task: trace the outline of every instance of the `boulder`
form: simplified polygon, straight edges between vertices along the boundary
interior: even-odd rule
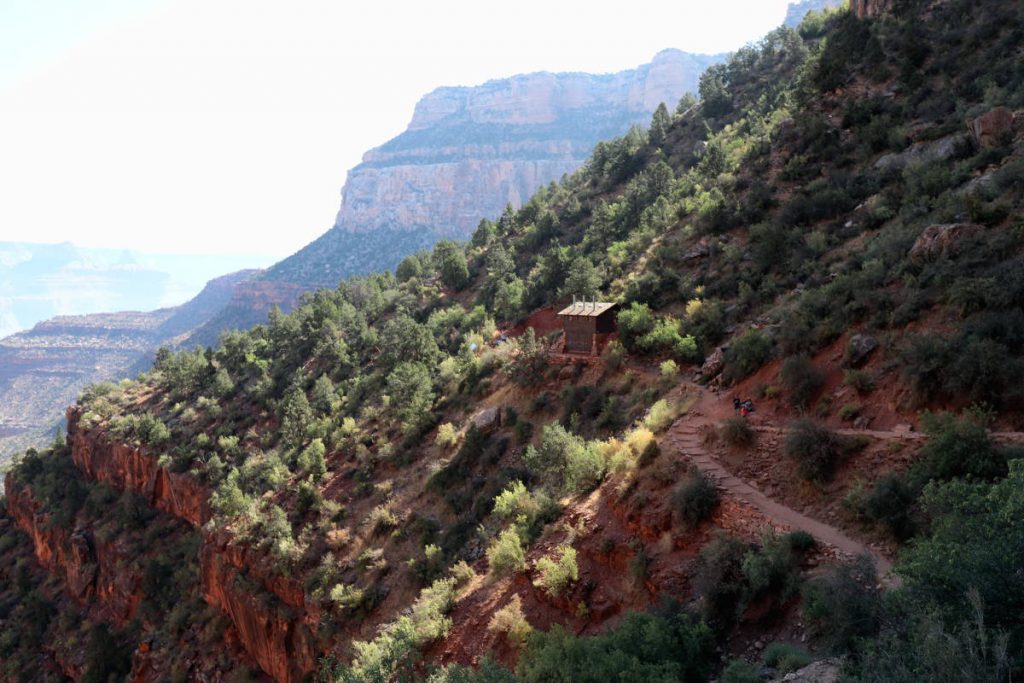
[[[842,666],[841,660],[833,657],[815,662],[794,672],[787,674],[783,677],[773,679],[771,683],[791,682],[796,683],[835,683],[839,682]]]
[[[471,419],[472,424],[483,434],[489,434],[495,431],[501,424],[501,407],[491,407],[483,410],[473,415]]]
[[[704,379],[710,379],[720,374],[724,367],[724,350],[720,347],[715,349],[712,353],[707,356],[701,368],[701,374]]]
[[[968,122],[968,129],[973,140],[979,147],[995,147],[1007,141],[1013,135],[1014,121],[1014,113],[1008,108],[1000,106]]]
[[[970,139],[967,135],[955,134],[936,140],[917,143],[902,152],[885,154],[874,163],[874,169],[884,172],[893,171],[901,171],[910,166],[920,165],[950,159],[958,156],[963,147],[970,144]]]
[[[870,335],[864,334],[855,334],[849,339],[846,350],[846,364],[852,367],[858,367],[864,364],[879,345],[879,341]]]
[[[909,253],[910,260],[917,265],[937,258],[941,256],[950,257],[957,255],[960,251],[965,240],[983,231],[984,227],[980,225],[967,223],[931,225],[925,229],[915,242]]]
[[[990,171],[974,178],[966,184],[960,192],[963,196],[987,199],[994,198],[998,193],[998,186],[996,176],[996,171]]]

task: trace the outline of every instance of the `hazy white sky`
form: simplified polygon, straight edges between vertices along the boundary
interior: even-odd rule
[[[236,253],[287,256],[332,226],[346,171],[359,162],[362,153],[403,131],[420,96],[441,85],[471,85],[495,78],[537,70],[609,72],[636,67],[667,46],[694,52],[724,52],[756,39],[782,21],[788,0],[633,0],[626,2],[436,0],[432,2],[290,0],[0,0],[0,240],[51,242],[69,240],[84,245],[171,252]]]

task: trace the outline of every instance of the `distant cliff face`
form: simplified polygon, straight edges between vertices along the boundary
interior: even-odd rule
[[[519,207],[536,189],[580,167],[598,141],[621,135],[633,124],[647,124],[653,112],[662,101],[672,109],[683,94],[696,91],[701,72],[723,58],[665,49],[649,64],[615,74],[537,73],[491,81],[476,87],[443,87],[427,95],[417,105],[407,131],[365,154],[362,163],[349,172],[334,228],[311,245],[269,270],[266,278],[333,287],[344,276],[392,268],[405,256],[442,238],[467,238],[482,218],[496,218],[508,203]]]
[[[788,27],[795,28],[802,22],[808,12],[815,11],[819,12],[828,9],[836,8],[842,6],[846,0],[801,0],[803,1],[790,3],[783,24]]]
[[[148,368],[157,346],[177,344],[226,307],[236,294],[258,271],[249,270],[223,276],[210,281],[200,294],[181,306],[146,312],[124,312],[56,317],[39,323],[30,330],[0,339],[0,462],[26,447],[47,442],[60,418],[64,406],[73,401],[85,386],[94,382],[119,379]]]
[[[581,165],[597,141],[622,134],[632,123],[647,123],[655,108],[663,101],[672,108],[684,93],[696,91],[699,75],[719,58],[668,50],[659,53],[651,63],[617,74],[538,73],[491,81],[476,87],[439,88],[419,101],[406,133],[364,154],[363,163],[351,170],[343,191],[343,200],[335,225],[345,231],[422,230],[453,237],[466,237],[483,217],[495,218],[508,203],[518,206],[538,188]]]

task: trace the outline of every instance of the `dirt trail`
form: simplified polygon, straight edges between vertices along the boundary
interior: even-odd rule
[[[715,423],[711,418],[702,417],[700,411],[693,411],[674,422],[662,440],[662,445],[686,456],[699,470],[713,477],[721,488],[737,498],[749,504],[770,518],[788,527],[805,531],[821,542],[831,546],[850,556],[869,555],[874,563],[879,577],[890,584],[897,579],[889,575],[893,564],[877,551],[849,537],[838,529],[802,514],[771,499],[750,483],[735,476],[703,447],[701,428]],[[699,395],[703,398],[703,391],[698,389]]]
[[[853,436],[865,436],[880,440],[923,440],[927,438],[927,434],[921,432],[913,431],[908,425],[904,426],[899,425],[891,430],[878,430],[851,428],[833,430],[839,434]],[[1024,443],[1024,432],[1004,431],[990,431],[989,436],[998,443]],[[787,431],[783,428],[760,425],[753,425],[757,431],[781,434]]]

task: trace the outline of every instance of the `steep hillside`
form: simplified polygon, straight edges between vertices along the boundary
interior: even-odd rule
[[[48,443],[61,419],[64,407],[75,399],[84,387],[92,383],[120,378],[150,367],[154,353],[160,345],[170,344],[222,310],[232,298],[234,289],[251,278],[257,271],[241,271],[214,279],[193,299],[180,306],[148,312],[125,312],[59,317],[39,323],[30,330],[0,339],[0,465],[27,446]]]
[[[1024,248],[1021,224],[1024,134],[1023,14],[998,0],[898,1],[808,16],[796,31],[782,28],[701,77],[700,102],[598,146],[581,170],[533,195],[520,209],[480,223],[468,245],[446,241],[401,261],[395,272],[351,278],[248,331],[226,334],[217,349],[160,354],[152,371],[132,382],[91,386],[68,412],[68,443],[26,456],[7,478],[0,573],[20,579],[0,594],[0,675],[24,681],[45,665],[75,679],[128,671],[133,679],[225,679],[251,662],[273,680],[481,682],[729,681],[806,680],[1004,682],[1024,673],[1024,468],[1019,394],[1024,383]],[[618,330],[592,358],[565,354],[554,310],[580,295],[616,301]],[[108,538],[146,567],[142,582],[104,569]],[[81,665],[50,644],[74,642],[86,628],[99,633]],[[157,603],[136,628],[120,628],[132,600]],[[96,526],[94,543],[72,539]]]

